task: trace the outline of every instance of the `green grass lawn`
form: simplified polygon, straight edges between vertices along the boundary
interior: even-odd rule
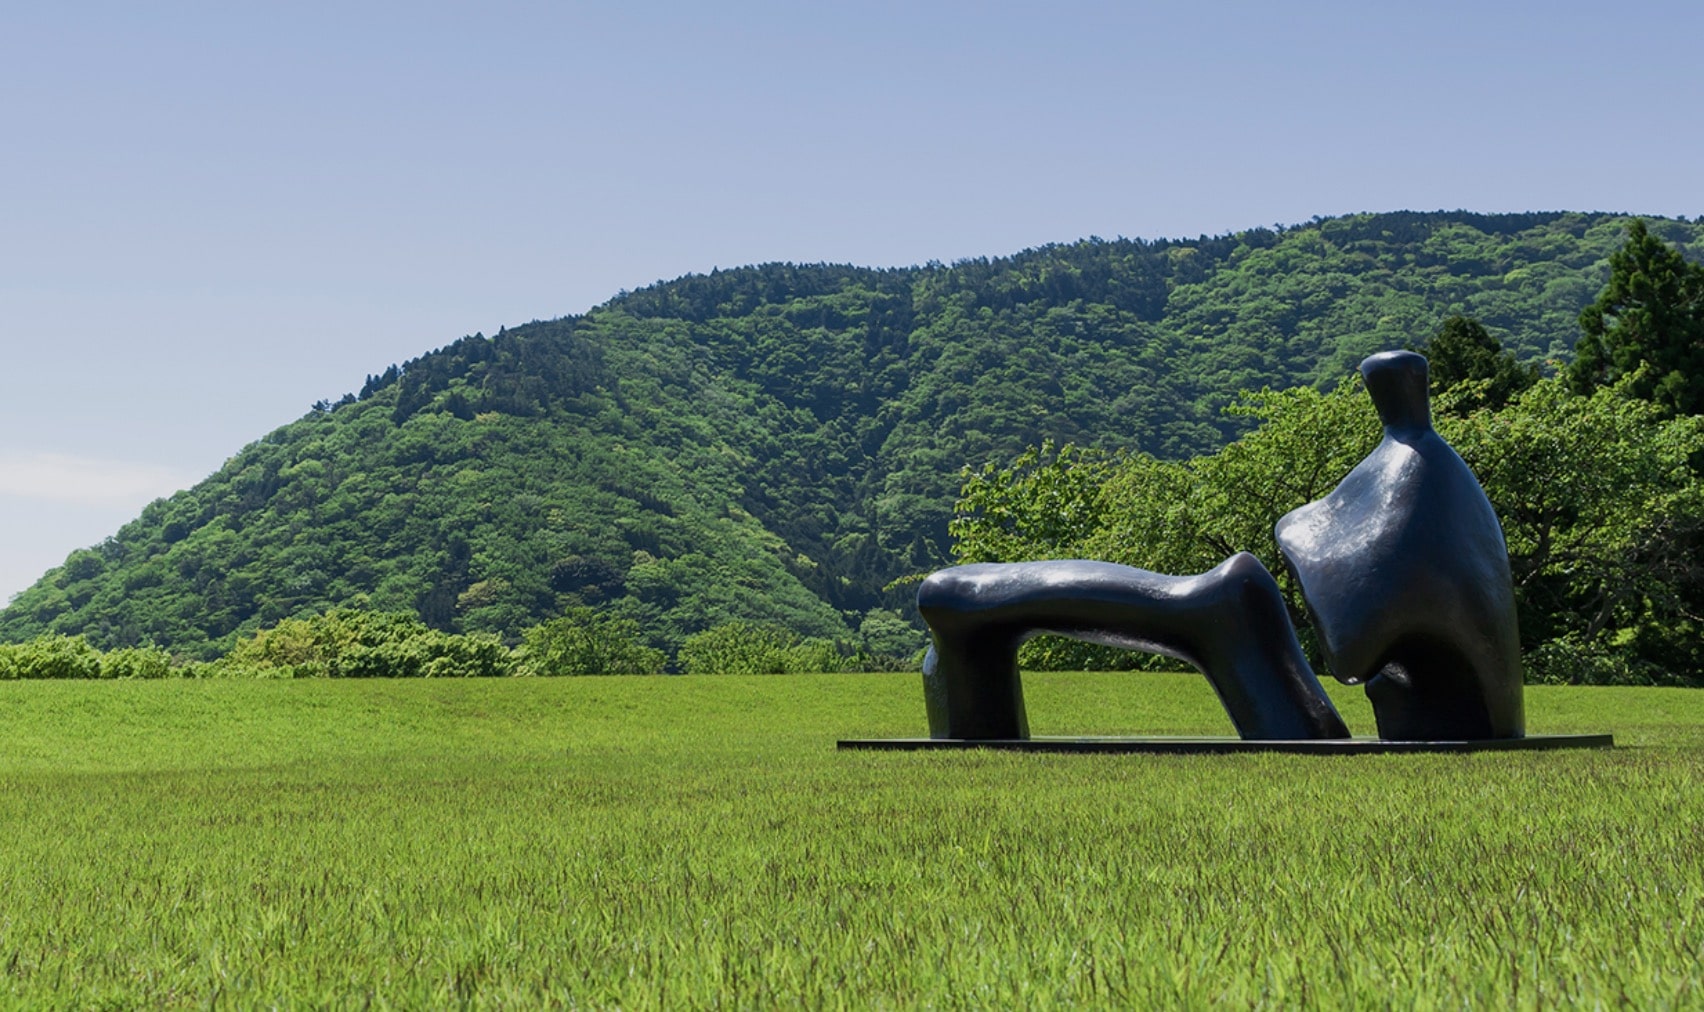
[[[0,1005],[81,1007],[150,1005],[911,1007],[1202,1006],[1704,1006],[1704,691],[1533,687],[1527,691],[1532,733],[1615,732],[1616,751],[1394,756],[1131,756],[836,752],[835,738],[926,733],[917,675],[453,681],[0,683]],[[1191,675],[1028,675],[1035,733],[1231,733],[1205,682]],[[1354,730],[1370,735],[1372,719],[1357,690],[1333,689]]]

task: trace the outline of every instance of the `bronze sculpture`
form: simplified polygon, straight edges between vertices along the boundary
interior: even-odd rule
[[[1300,584],[1330,668],[1342,682],[1365,683],[1382,739],[1411,741],[1496,741],[1523,738],[1522,684],[1512,585],[1501,527],[1476,478],[1431,426],[1425,358],[1398,350],[1368,357],[1360,368],[1384,427],[1383,441],[1328,496],[1282,517],[1276,531],[1282,554]],[[932,574],[919,589],[919,608],[934,637],[923,671],[931,739],[980,740],[1029,738],[1015,653],[1023,639],[1046,632],[1178,657],[1206,673],[1243,740],[1347,739],[1348,731],[1302,654],[1275,581],[1257,559],[1243,552],[1200,576],[1167,576],[1129,567],[1083,560],[956,566]]]

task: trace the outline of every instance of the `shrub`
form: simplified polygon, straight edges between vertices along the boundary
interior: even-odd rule
[[[172,659],[169,653],[157,647],[147,646],[141,647],[116,649],[106,653],[102,659],[102,678],[157,679],[180,676],[181,671],[173,667]]]
[[[657,674],[664,670],[666,656],[662,651],[642,644],[639,624],[631,619],[599,614],[588,606],[567,609],[563,616],[528,629],[523,634],[518,673],[538,676],[624,674]]]
[[[45,635],[23,643],[0,645],[0,679],[95,679],[103,676],[102,654],[82,636]]]
[[[455,635],[429,628],[414,615],[339,609],[305,619],[288,619],[241,642],[217,665],[224,674],[290,678],[311,677],[354,678],[387,677],[494,677],[514,673],[514,657],[494,634]]]
[[[681,670],[688,674],[765,674],[833,672],[847,670],[847,661],[835,643],[824,639],[801,639],[790,630],[774,624],[739,621],[718,626],[690,636],[684,642],[677,658]]]

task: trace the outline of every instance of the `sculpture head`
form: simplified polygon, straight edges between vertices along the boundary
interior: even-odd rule
[[[1430,427],[1429,386],[1429,373],[1427,360],[1419,354],[1408,351],[1387,351],[1370,356],[1361,363],[1360,371],[1383,425],[1388,429],[1422,429]]]

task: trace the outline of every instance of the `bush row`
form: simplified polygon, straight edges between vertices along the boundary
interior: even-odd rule
[[[0,645],[0,680],[33,679],[100,679],[173,677],[182,673],[182,666],[174,666],[172,655],[156,647],[125,648],[104,652],[92,647],[83,636],[47,635],[25,643]]]
[[[212,662],[175,660],[166,650],[150,646],[100,651],[81,636],[48,635],[18,644],[0,644],[0,680],[249,677],[268,678],[477,677],[624,674],[660,674],[671,668],[665,652],[646,645],[637,621],[600,614],[590,608],[575,608],[558,618],[526,630],[519,645],[512,649],[493,633],[454,634],[432,629],[412,614],[340,609],[307,618],[288,619],[239,643],[225,656]],[[688,636],[675,659],[674,670],[691,674],[812,673],[890,669],[912,663],[852,645],[802,637],[778,625],[738,621]]]

